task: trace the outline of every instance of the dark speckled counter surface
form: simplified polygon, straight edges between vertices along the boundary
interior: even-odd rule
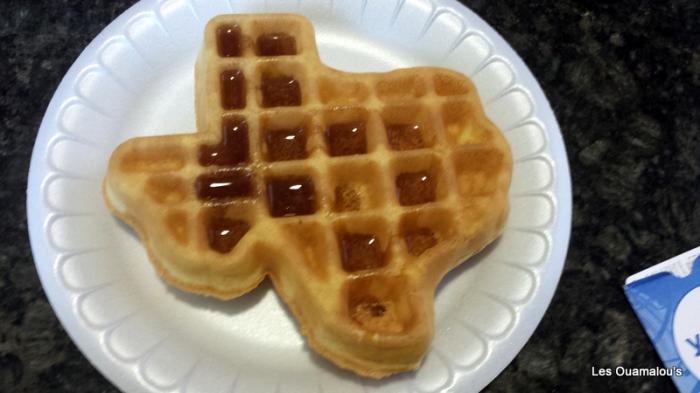
[[[552,304],[534,336],[507,369],[486,389],[491,392],[671,392],[675,389],[667,377],[611,378],[591,377],[591,367],[653,367],[662,366],[624,296],[621,287],[626,276],[700,244],[700,3],[692,0],[600,2],[564,0],[480,0],[464,2],[501,33],[526,62],[543,87],[560,122],[570,160],[574,200],[572,239],[564,273]],[[36,273],[28,243],[24,194],[32,146],[45,109],[59,81],[80,52],[107,24],[134,2],[121,0],[3,0],[0,4],[0,172],[0,392],[116,392],[115,388],[94,369],[66,335],[47,301]]]

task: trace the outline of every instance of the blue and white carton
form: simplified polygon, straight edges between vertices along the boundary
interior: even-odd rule
[[[700,393],[700,247],[692,250],[629,277],[624,288],[626,295],[667,369],[680,370],[670,374],[679,391],[683,393]]]

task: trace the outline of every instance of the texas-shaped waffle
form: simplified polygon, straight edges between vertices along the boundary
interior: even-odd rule
[[[104,197],[114,213],[137,230],[158,273],[171,284],[183,290],[224,299],[242,296],[269,276],[277,292],[292,311],[311,348],[338,365],[374,379],[418,367],[433,336],[433,297],[437,284],[447,272],[484,248],[501,233],[506,218],[512,161],[508,143],[484,113],[475,87],[465,75],[441,68],[412,68],[383,73],[344,73],[321,64],[311,23],[301,16],[288,14],[260,15],[221,15],[208,23],[195,71],[197,133],[135,138],[122,143],[112,154],[104,184]]]

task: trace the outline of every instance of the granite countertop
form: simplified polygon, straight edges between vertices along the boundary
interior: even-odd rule
[[[660,362],[626,300],[621,287],[626,276],[700,244],[700,27],[700,3],[693,0],[670,0],[666,2],[624,0],[608,5],[578,0],[540,0],[525,2],[515,0],[463,1],[502,34],[527,63],[543,87],[558,118],[569,155],[573,184],[574,205],[571,243],[565,270],[552,304],[533,337],[506,370],[486,389],[491,392],[579,392],[602,391],[629,392],[673,392],[673,385],[667,377],[610,378],[592,377],[590,367],[658,367]],[[2,126],[0,136],[0,206],[0,392],[113,392],[117,391],[80,353],[60,325],[46,299],[37,276],[28,243],[24,192],[33,142],[46,106],[66,70],[97,33],[135,1],[113,0],[4,0],[0,6],[0,70]]]

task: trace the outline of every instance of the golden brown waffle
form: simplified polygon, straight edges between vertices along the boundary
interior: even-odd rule
[[[500,234],[505,221],[512,161],[508,145],[497,128],[486,118],[473,83],[461,74],[441,68],[413,68],[384,73],[351,74],[325,67],[318,57],[312,25],[304,17],[277,13],[273,15],[231,15],[214,18],[206,27],[204,43],[196,65],[196,105],[198,133],[128,139],[112,155],[104,185],[105,199],[114,212],[138,231],[158,272],[170,283],[184,290],[225,299],[243,295],[269,276],[282,299],[288,304],[312,348],[340,366],[375,379],[418,367],[433,335],[433,294],[438,283],[447,272],[483,248]]]

